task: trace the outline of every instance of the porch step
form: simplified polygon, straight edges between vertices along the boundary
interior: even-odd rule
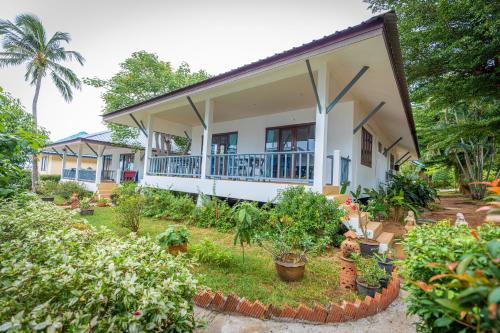
[[[379,253],[383,253],[387,251],[393,242],[395,237],[394,233],[387,232],[383,232],[378,236],[377,240],[379,243]]]
[[[378,239],[378,237],[382,232],[383,228],[382,223],[378,222],[372,222],[374,221],[367,223],[367,235],[369,239]]]
[[[97,184],[97,190],[98,198],[103,198],[110,199],[110,197],[113,192],[118,186],[116,183],[107,182],[103,183]]]
[[[348,198],[349,200],[349,195],[345,194],[328,194],[330,195],[326,195],[326,198],[330,200],[334,200],[341,204],[345,202]]]
[[[338,186],[329,185],[325,185],[324,187],[323,185],[323,189],[322,193],[327,196],[330,195],[336,195],[340,193],[339,188]]]
[[[361,212],[361,221],[359,221],[358,214],[357,212],[351,212],[351,213],[348,220],[344,223],[348,228],[354,230],[357,234],[361,236],[363,235],[361,227],[362,224],[367,223],[368,223],[368,220],[369,216],[367,212]]]

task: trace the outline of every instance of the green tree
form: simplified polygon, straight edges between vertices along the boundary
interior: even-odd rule
[[[91,78],[85,78],[84,83],[97,88],[102,88],[106,91],[101,95],[104,102],[104,113],[111,112],[169,92],[211,77],[203,70],[192,72],[188,64],[184,62],[176,69],[168,62],[160,60],[156,54],[146,52],[146,51],[135,52],[120,65],[121,70],[109,79]],[[137,139],[140,130],[116,124],[108,124],[108,126],[113,132],[113,140],[120,142]],[[174,137],[175,143],[185,149],[188,144],[186,138],[178,137]]]
[[[25,111],[19,101],[8,94],[0,86],[0,198],[8,196],[25,187],[25,180],[29,180],[22,168],[27,165],[30,155],[35,153],[45,142],[47,138],[47,133],[43,130],[37,128],[31,115]]]
[[[496,133],[500,127],[500,107],[498,89],[499,82],[498,67],[499,63],[498,52],[500,48],[500,7],[495,1],[481,0],[368,0],[373,11],[395,10],[398,16],[398,28],[400,33],[402,49],[420,144],[427,163],[445,167],[451,167],[458,173],[457,178],[462,184],[482,180],[486,177],[498,176],[498,137]],[[481,198],[484,194],[484,186],[478,185],[471,188],[474,197]]]
[[[71,101],[73,97],[72,88],[80,89],[81,82],[72,70],[62,65],[62,62],[74,59],[83,66],[84,59],[78,52],[67,50],[60,44],[69,43],[71,39],[68,33],[58,31],[49,39],[41,21],[35,15],[23,14],[16,17],[14,21],[0,19],[0,36],[3,36],[2,46],[4,51],[0,53],[0,67],[26,64],[25,80],[36,87],[32,105],[32,114],[35,127],[37,123],[37,104],[43,77],[49,75],[57,88],[67,102]],[[32,190],[34,190],[38,179],[37,158],[35,153],[32,158]]]

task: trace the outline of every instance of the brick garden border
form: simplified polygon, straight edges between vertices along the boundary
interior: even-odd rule
[[[317,304],[312,308],[302,304],[295,308],[289,306],[285,304],[281,309],[271,304],[265,305],[258,300],[251,302],[232,293],[226,297],[219,291],[214,293],[210,290],[200,290],[194,297],[195,304],[200,307],[220,312],[235,314],[262,319],[270,319],[284,321],[293,321],[317,323],[335,323],[351,321],[371,316],[383,311],[398,297],[400,289],[400,278],[397,273],[393,273],[392,278],[386,289],[384,287],[380,293],[377,292],[374,297],[366,296],[363,300],[357,299],[353,302],[344,301],[340,304],[336,303],[330,303],[327,307]]]

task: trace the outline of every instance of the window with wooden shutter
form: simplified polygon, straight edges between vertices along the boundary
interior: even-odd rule
[[[364,128],[362,128],[362,132],[361,151],[361,164],[368,167],[372,167],[372,150],[373,138],[371,134]]]

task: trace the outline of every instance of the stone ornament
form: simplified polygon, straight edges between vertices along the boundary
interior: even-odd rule
[[[360,246],[356,240],[357,235],[354,231],[350,230],[343,235],[347,238],[341,243],[341,250],[342,254],[341,261],[340,284],[340,288],[351,290],[355,290],[356,284],[356,268],[354,260],[350,259],[352,253],[360,253]]]
[[[459,226],[464,225],[468,227],[469,226],[467,221],[466,221],[464,216],[462,212],[461,214],[460,212],[456,214],[456,217],[455,226]]]
[[[350,230],[343,235],[347,238],[341,243],[341,244],[340,248],[342,252],[343,257],[346,258],[350,258],[352,253],[359,253],[360,251],[360,246],[356,240],[357,239],[357,235],[354,231]]]
[[[405,224],[405,228],[407,231],[408,233],[416,224],[416,219],[413,211],[410,210],[404,220]]]
[[[71,209],[75,209],[78,208],[79,204],[78,196],[77,193],[73,193],[70,199],[70,203]]]

